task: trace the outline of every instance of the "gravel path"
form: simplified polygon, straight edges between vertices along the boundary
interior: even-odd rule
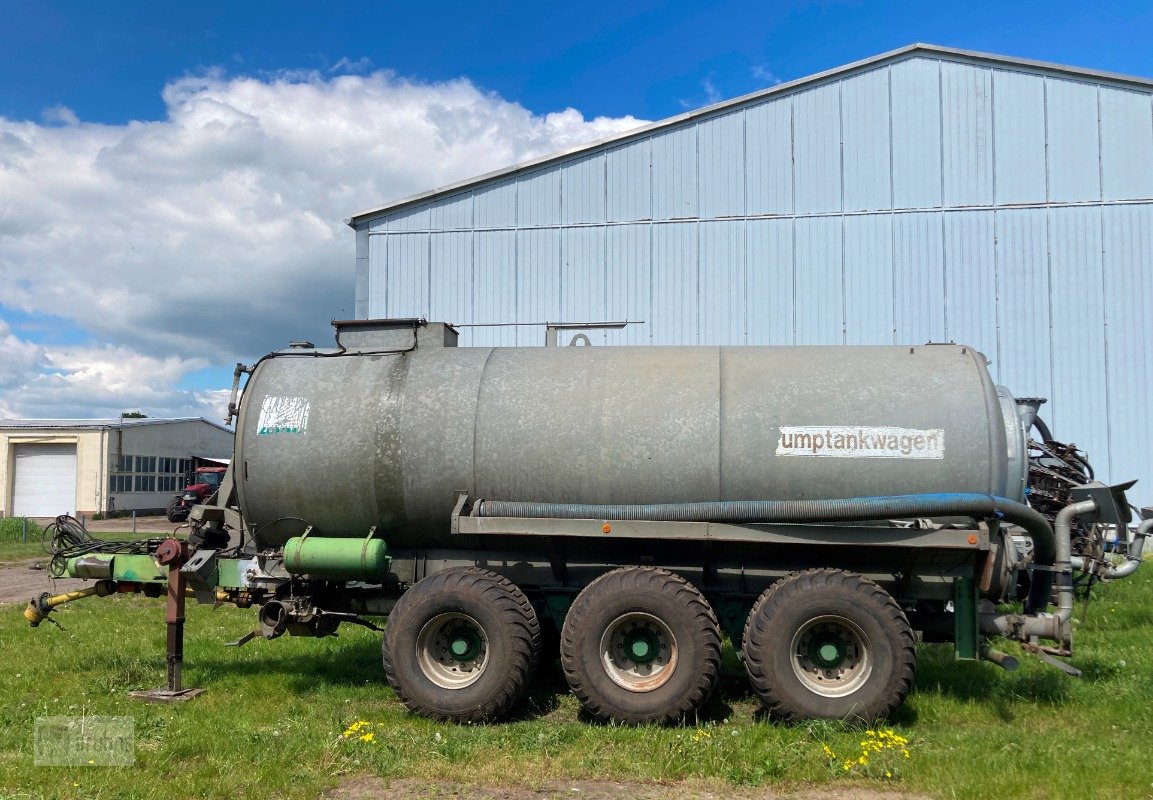
[[[44,592],[58,593],[70,591],[88,586],[92,582],[73,579],[63,579],[52,581],[45,569],[35,570],[28,568],[31,563],[47,564],[47,558],[22,563],[0,566],[0,604],[16,603],[25,604],[34,597]]]

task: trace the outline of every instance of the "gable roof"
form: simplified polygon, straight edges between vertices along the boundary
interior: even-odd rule
[[[661,120],[608,137],[497,170],[355,213],[345,223],[356,229],[367,220],[439,197],[454,194],[470,188],[578,155],[641,138],[688,121],[720,115],[736,107],[844,77],[921,55],[963,63],[1014,69],[1039,74],[1113,84],[1122,88],[1153,91],[1153,79],[1144,78],[1035,60],[1024,59],[921,43],[915,43],[888,52]]]

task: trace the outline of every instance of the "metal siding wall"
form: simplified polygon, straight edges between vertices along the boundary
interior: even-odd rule
[[[564,224],[583,223],[603,223],[606,219],[606,155],[602,152],[564,164],[562,168],[562,211]]]
[[[473,226],[473,195],[471,191],[433,202],[430,207],[430,225],[433,230],[468,229]]]
[[[1001,70],[993,70],[993,109],[994,125],[996,202],[1000,204],[1042,203],[1046,197],[1045,89],[1043,77]]]
[[[1048,272],[1047,210],[1043,209],[999,210],[995,214],[995,231],[998,305],[997,316],[999,333],[997,354],[986,353],[994,360],[993,369],[999,383],[1008,387],[1018,396],[1052,397],[1050,325],[1050,290]]]
[[[400,318],[427,317],[429,305],[429,233],[397,233],[387,235],[387,267],[385,273],[385,281],[387,285],[387,316]]]
[[[794,192],[795,210],[797,214],[840,211],[842,206],[841,132],[839,84],[831,84],[799,93],[794,98]]]
[[[1049,200],[1061,202],[1095,200],[1101,198],[1098,135],[1097,91],[1096,86],[1065,80],[1046,78],[1047,155]]]
[[[942,112],[942,193],[944,205],[959,207],[989,204],[993,202],[993,161],[992,82],[990,69],[945,62],[941,66]]]
[[[474,224],[477,229],[494,228],[505,228],[514,227],[516,220],[517,194],[517,184],[515,180],[509,180],[474,190]]]
[[[651,299],[652,251],[652,226],[648,224],[609,226],[606,232],[606,245],[607,321],[640,321],[646,324],[630,325],[619,331],[609,331],[606,338],[610,344],[629,345],[652,344],[653,316]]]
[[[841,219],[837,217],[823,218],[804,218],[796,220],[795,263],[795,344],[844,344],[843,256]]]
[[[608,221],[635,221],[653,219],[651,193],[651,140],[647,138],[606,151],[607,198]]]
[[[745,213],[745,136],[743,111],[701,122],[697,127],[699,152],[700,212],[702,218],[711,218],[741,215]]]
[[[889,72],[887,68],[866,73],[841,83],[841,97],[843,124],[844,184],[844,210],[849,211],[884,210],[892,208],[892,178],[889,89]]]
[[[746,256],[745,221],[702,222],[699,229],[700,237],[699,297],[700,307],[700,345],[738,345],[746,342],[746,322],[744,300],[746,293]]]
[[[387,223],[388,232],[423,231],[428,230],[430,221],[429,207],[426,205],[402,211],[390,216]]]
[[[1100,92],[1102,175],[1102,193],[1105,200],[1153,198],[1153,111],[1150,94],[1101,87]]]
[[[892,344],[894,339],[893,299],[894,295],[893,214],[874,214],[846,217],[844,221],[844,266],[846,342],[850,344]]]
[[[1047,411],[1051,427],[1063,440],[1083,443],[1104,465],[1108,456],[1107,397],[1111,388],[1106,379],[1106,359],[1105,336],[1101,315],[1092,311],[1104,308],[1101,223],[1100,208],[1063,208],[1050,211],[1050,264],[1053,364],[1053,404]]]
[[[794,343],[794,221],[790,219],[759,219],[746,222],[746,279],[747,293],[743,300],[748,330],[747,343],[756,345],[789,344]]]
[[[1104,314],[1107,352],[1108,406],[1110,429],[1110,459],[1107,478],[1113,481],[1141,478],[1135,492],[1144,504],[1153,503],[1153,451],[1153,416],[1149,413],[1147,399],[1153,395],[1153,353],[1148,336],[1141,333],[1143,322],[1153,317],[1153,204],[1111,207],[1103,211],[1103,259],[1105,290]],[[1084,442],[1085,447],[1098,448],[1097,442]]]
[[[505,323],[517,321],[517,250],[516,233],[509,231],[481,231],[474,234],[473,309],[472,323]],[[517,328],[511,327],[472,329],[472,343],[477,346],[515,346]]]
[[[604,226],[563,229],[562,238],[561,296],[562,300],[559,320],[573,322],[608,321],[606,295],[606,232]],[[589,332],[590,340],[596,343],[602,343],[606,340],[603,332],[597,333]]]
[[[371,318],[387,316],[388,311],[387,298],[387,235],[373,234],[368,237],[368,259],[367,282],[368,304]]]
[[[793,161],[792,96],[749,107],[745,112],[746,193],[748,214],[791,214],[793,210]]]
[[[651,138],[653,219],[678,219],[693,218],[698,215],[696,125],[677,129]]]
[[[893,311],[896,343],[914,345],[946,341],[944,318],[945,283],[942,221],[941,212],[895,214],[893,225],[894,244],[893,249],[894,264]]]
[[[973,346],[993,361],[997,356],[997,315],[998,303],[996,257],[994,242],[994,211],[963,211],[944,213],[945,306],[946,337],[948,341]]]
[[[691,222],[652,225],[652,293],[651,322],[653,342],[666,345],[695,345],[698,340],[697,314],[698,310],[698,223]]]
[[[919,342],[952,340],[977,347],[992,359],[995,377],[1017,394],[1051,397],[1043,412],[1058,437],[1077,440],[1114,479],[1145,477],[1134,498],[1153,502],[1152,422],[1140,399],[1153,393],[1153,352],[1140,330],[1153,309],[1153,113],[1150,93],[1029,72],[920,55],[705,118],[495,183],[470,188],[371,220],[357,230],[356,316],[419,315],[456,322],[647,320],[594,338],[612,344]],[[544,333],[535,329],[462,327],[462,345],[540,344]],[[693,221],[651,224],[653,218]]]
[[[355,232],[355,279],[354,302],[354,318],[361,319],[369,317],[370,262],[369,258],[370,248],[370,235],[366,229],[362,229]]]
[[[934,60],[917,58],[894,64],[890,68],[893,157],[893,200],[895,209],[939,207],[941,200],[941,108],[939,63]]]
[[[455,232],[433,233],[430,238],[430,273],[434,290],[431,294],[428,318],[435,321],[445,321],[453,323],[469,323],[474,320],[473,299],[473,232]],[[461,329],[462,337],[472,329]]]
[[[520,176],[517,182],[517,225],[523,227],[557,225],[561,223],[561,172],[558,166]]]
[[[561,321],[561,280],[560,231],[556,229],[546,230],[520,230],[516,232],[517,242],[517,310],[515,321],[523,323]],[[543,331],[529,327],[517,327],[517,345],[535,345],[543,341]]]

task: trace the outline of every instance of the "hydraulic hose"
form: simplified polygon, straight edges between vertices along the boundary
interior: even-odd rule
[[[1001,519],[1024,528],[1033,539],[1036,564],[1052,566],[1057,555],[1056,537],[1050,524],[1040,513],[1024,504],[993,495],[973,493],[932,494],[813,500],[756,500],[650,504],[576,504],[481,500],[476,503],[474,512],[477,516],[492,517],[724,522],[736,524],[782,522],[841,522],[929,517],[969,517],[981,519]],[[1052,573],[1040,570],[1035,577],[1030,595],[1030,606],[1043,610],[1051,591]]]

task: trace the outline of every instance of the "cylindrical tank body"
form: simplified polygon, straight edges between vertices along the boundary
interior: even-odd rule
[[[1026,459],[1024,432],[1011,397],[992,383],[983,354],[963,346],[934,345],[919,347],[625,347],[479,348],[425,347],[394,354],[282,353],[261,361],[247,384],[238,423],[234,469],[242,512],[263,546],[279,546],[309,523],[320,536],[363,537],[376,525],[392,547],[453,547],[448,527],[457,491],[485,499],[624,504],[737,499],[835,498],[942,492],[982,492],[1022,500]]]

